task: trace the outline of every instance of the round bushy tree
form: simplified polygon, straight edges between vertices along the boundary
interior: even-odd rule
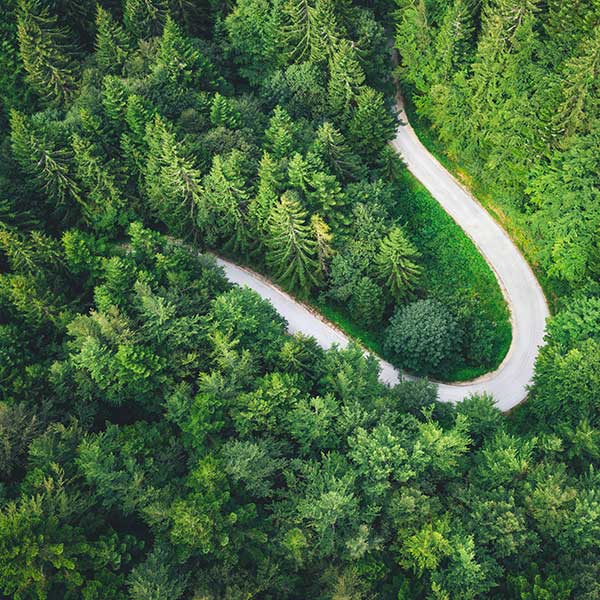
[[[455,319],[446,307],[438,301],[428,299],[417,301],[397,309],[390,322],[385,334],[385,349],[394,363],[399,367],[406,369],[417,374],[431,374],[444,360],[448,359],[458,346],[459,332]]]

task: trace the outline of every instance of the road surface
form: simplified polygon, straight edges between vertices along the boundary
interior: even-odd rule
[[[400,114],[402,123],[392,144],[406,163],[410,171],[425,185],[432,195],[473,241],[495,273],[510,309],[512,325],[512,344],[503,362],[497,370],[469,382],[438,385],[438,396],[441,401],[456,402],[471,394],[487,393],[493,396],[501,410],[508,411],[526,398],[528,385],[531,380],[538,349],[543,343],[545,322],[549,314],[544,294],[530,267],[506,233],[477,201],[439,163],[420,142],[402,110]],[[290,333],[300,332],[314,337],[322,347],[328,348],[334,344],[344,347],[349,343],[348,337],[318,315],[259,275],[222,259],[217,259],[230,281],[253,289],[270,302],[288,322]],[[394,386],[402,376],[392,365],[380,358],[381,371],[380,380]]]

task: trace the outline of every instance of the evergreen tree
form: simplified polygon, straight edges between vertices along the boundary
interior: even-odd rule
[[[235,253],[244,252],[247,248],[249,237],[247,221],[247,205],[249,201],[249,194],[242,168],[244,157],[239,151],[234,151],[226,157],[215,155],[210,172],[204,177],[203,184],[204,190],[202,196],[203,208],[207,216],[204,221],[200,215],[198,223],[206,231],[209,243],[213,244],[218,238],[223,241],[227,249]]]
[[[96,22],[95,59],[98,66],[103,73],[111,74],[116,74],[120,72],[129,54],[130,48],[129,39],[124,29],[112,16],[109,11],[105,10],[102,6],[97,5]]]
[[[385,282],[390,291],[396,300],[401,301],[414,290],[416,282],[423,269],[414,261],[421,255],[407,238],[401,228],[397,226],[392,228],[386,237],[381,241],[379,251],[376,259],[379,275]]]
[[[127,222],[128,213],[123,195],[120,189],[115,176],[111,171],[111,166],[107,164],[98,157],[98,151],[91,142],[75,134],[72,139],[75,167],[75,173],[87,192],[89,211],[89,217],[96,229],[112,233],[118,224],[123,225]]]
[[[356,107],[353,112],[349,127],[356,148],[364,156],[372,160],[378,158],[386,143],[394,137],[395,127],[394,118],[386,106],[382,94],[367,86],[360,88],[356,101]]]
[[[269,236],[266,241],[267,247],[267,264],[272,271],[277,280],[290,289],[304,293],[308,292],[317,282],[315,275],[317,265],[316,254],[316,244],[311,234],[310,226],[306,222],[307,215],[297,200],[289,194],[284,194],[272,210],[269,221]]]
[[[278,160],[289,157],[294,148],[297,132],[297,127],[292,120],[288,113],[281,106],[276,106],[269,122],[269,126],[265,132],[265,136],[267,148],[276,160]]]
[[[211,123],[216,126],[224,126],[234,130],[240,126],[241,116],[230,99],[223,96],[219,93],[215,93],[211,107],[210,116]]]
[[[16,111],[12,111],[10,116],[11,128],[11,143],[13,155],[25,173],[34,178],[40,190],[45,192],[51,202],[53,211],[70,213],[74,203],[80,204],[85,215],[87,211],[86,204],[82,198],[80,188],[74,179],[71,172],[71,156],[67,149],[59,148],[47,137],[34,128],[28,119]]]
[[[312,214],[310,223],[312,231],[312,235],[316,244],[316,252],[319,276],[323,277],[328,271],[329,261],[333,255],[333,251],[331,244],[333,237],[329,227],[322,217],[318,214]]]
[[[365,81],[365,76],[358,59],[355,46],[350,40],[343,39],[337,45],[329,63],[330,75],[328,90],[329,105],[335,113],[340,113],[349,109],[359,89]]]
[[[70,42],[68,31],[59,25],[57,17],[50,14],[48,9],[38,0],[20,0],[18,16],[18,36],[20,52],[28,80],[40,95],[58,104],[64,103],[73,93],[77,84],[78,76],[78,68]]]
[[[258,175],[258,187],[256,195],[249,205],[248,213],[250,221],[254,230],[259,233],[261,238],[264,238],[268,230],[268,221],[272,208],[279,198],[282,186],[282,177],[280,167],[271,157],[268,152],[264,152],[260,163]]]
[[[352,152],[345,139],[342,133],[329,122],[324,122],[317,131],[314,144],[313,149],[323,160],[335,175],[343,180],[348,179],[359,179],[364,172],[358,156]]]
[[[203,221],[200,174],[192,160],[184,154],[169,124],[158,116],[147,125],[146,138],[148,153],[144,174],[144,181],[150,210],[154,216],[165,224],[169,230],[179,236],[188,235],[194,228],[196,223]]]
[[[161,32],[163,23],[168,11],[168,8],[164,0],[124,0],[123,13],[123,19],[126,30],[135,40],[140,40],[155,36]]]

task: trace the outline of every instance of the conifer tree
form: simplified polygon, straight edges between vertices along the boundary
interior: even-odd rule
[[[179,26],[171,17],[167,16],[164,25],[156,61],[153,67],[155,76],[164,77],[174,84],[184,86],[205,84],[209,83],[215,85],[216,76],[210,62],[191,42],[184,34]]]
[[[276,106],[269,122],[269,126],[265,132],[265,136],[268,150],[273,156],[277,160],[289,157],[294,148],[297,127],[285,109],[280,106]]]
[[[223,126],[232,129],[237,129],[240,125],[241,116],[234,106],[231,100],[223,96],[219,93],[216,93],[213,99],[210,114],[211,123],[216,126]]]
[[[336,47],[329,64],[330,74],[330,78],[328,86],[328,95],[330,107],[334,112],[339,113],[348,109],[352,103],[360,87],[365,82],[365,75],[360,65],[354,44],[350,41],[345,39],[339,42]]]
[[[416,282],[422,271],[422,267],[414,261],[421,255],[406,236],[400,227],[395,226],[381,242],[376,259],[379,275],[383,279],[396,300],[400,301],[414,290]]]
[[[74,202],[80,204],[85,214],[88,210],[82,198],[80,187],[74,179],[71,172],[71,156],[67,149],[57,148],[53,142],[34,128],[29,120],[23,115],[13,110],[10,115],[11,133],[11,147],[15,158],[26,174],[30,175],[37,182],[39,189],[44,191],[53,203],[53,208],[63,213],[68,212]]]
[[[255,198],[251,201],[248,211],[249,219],[254,230],[259,233],[262,239],[267,232],[269,216],[274,205],[278,200],[282,184],[282,176],[280,170],[280,166],[273,160],[268,152],[264,152],[259,168],[258,177],[258,186]]]
[[[349,127],[350,132],[357,150],[365,157],[376,160],[388,141],[394,137],[395,125],[393,116],[385,105],[383,94],[369,87],[365,86],[359,90]]]
[[[125,27],[128,33],[136,40],[146,39],[160,34],[164,20],[168,12],[168,8],[166,4],[165,0],[125,0],[123,10],[123,18]]]
[[[118,222],[123,226],[127,220],[127,213],[123,196],[110,165],[98,158],[98,151],[91,142],[74,133],[72,141],[76,174],[87,192],[89,211],[89,217],[96,229],[112,234]]]
[[[120,72],[129,54],[129,39],[124,29],[112,16],[109,11],[105,10],[102,6],[97,5],[96,22],[95,59],[98,66],[105,74],[116,74]]]
[[[197,219],[202,220],[203,216],[197,214],[202,207],[200,175],[192,160],[184,154],[169,124],[157,115],[147,126],[146,139],[148,154],[144,175],[144,180],[150,209],[153,215],[162,222],[176,235],[189,235],[194,229]]]
[[[272,271],[277,280],[290,289],[305,293],[318,282],[315,273],[318,265],[316,258],[316,244],[311,234],[311,228],[306,222],[307,214],[302,208],[298,200],[294,198],[292,194],[288,193],[283,195],[278,203],[273,207],[269,221],[269,235],[266,241],[267,247],[267,264]]]
[[[325,276],[328,271],[328,264],[334,253],[331,244],[333,236],[328,225],[319,214],[313,214],[310,221],[312,233],[316,244],[316,254],[319,273],[321,277]]]
[[[351,149],[348,145],[342,133],[329,122],[324,122],[317,131],[314,144],[313,149],[323,160],[335,175],[343,179],[358,179],[364,174],[364,170],[357,155],[353,153]]]
[[[228,156],[224,158],[219,155],[214,156],[211,170],[205,177],[203,181],[204,191],[202,195],[204,211],[207,216],[204,225],[209,243],[213,243],[218,238],[225,242],[227,249],[237,253],[245,251],[248,244],[248,233],[246,213],[249,196],[245,179],[242,173],[242,164],[244,157],[239,151],[235,150]]]
[[[591,36],[585,40],[577,54],[567,62],[562,92],[563,100],[558,112],[562,127],[566,135],[570,136],[577,132],[585,132],[590,129],[590,125],[600,114],[600,25],[598,25]]]
[[[74,58],[73,51],[66,28],[59,25],[57,17],[50,14],[48,9],[38,0],[20,0],[18,15],[18,36],[20,52],[28,80],[36,91],[42,96],[57,104],[63,104],[73,93],[77,84],[78,72],[77,63]]]

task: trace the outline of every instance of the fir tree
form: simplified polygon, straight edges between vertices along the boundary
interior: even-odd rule
[[[144,175],[144,180],[150,209],[153,215],[161,221],[176,235],[190,235],[198,219],[202,222],[203,216],[197,216],[202,207],[200,175],[192,160],[184,154],[170,126],[157,115],[147,126],[146,139],[148,154]]]
[[[311,228],[306,222],[307,215],[298,201],[291,194],[284,194],[272,210],[269,221],[269,235],[266,241],[267,247],[267,264],[272,271],[277,280],[290,289],[306,293],[317,282],[315,271],[317,267],[316,252],[316,244],[311,234]]]
[[[99,5],[97,7],[96,22],[95,59],[98,66],[104,73],[108,73],[116,74],[120,72],[129,54],[129,39],[123,27],[115,21],[110,13]]]
[[[392,295],[399,301],[403,299],[414,290],[416,282],[422,272],[422,267],[414,261],[421,255],[407,238],[401,228],[396,226],[392,228],[388,235],[381,241],[379,250],[376,260],[379,275],[385,282]]]
[[[47,8],[38,0],[20,0],[18,16],[18,36],[20,52],[27,75],[27,79],[40,95],[56,103],[61,104],[68,100],[75,90],[77,84],[78,70],[66,28],[59,26],[57,17],[50,14]]]
[[[355,47],[351,41],[343,39],[336,47],[329,64],[330,74],[330,78],[328,86],[328,95],[330,107],[334,112],[339,113],[348,109],[351,105],[358,90],[365,80],[365,76],[359,62]]]
[[[240,126],[241,115],[236,109],[231,100],[223,96],[219,93],[216,93],[212,102],[210,114],[211,123],[216,126],[223,126],[234,130]]]
[[[164,0],[124,0],[123,17],[125,27],[128,33],[136,40],[144,39],[158,35],[161,31],[164,20],[168,12],[168,8]]]

